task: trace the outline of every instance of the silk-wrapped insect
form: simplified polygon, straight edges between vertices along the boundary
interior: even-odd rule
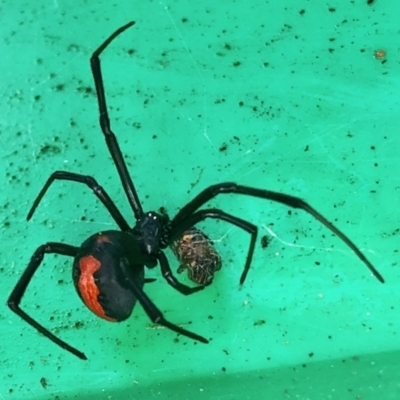
[[[183,233],[179,238],[172,242],[170,246],[175,255],[180,263],[180,265],[176,272],[181,273],[187,270],[189,279],[198,284],[206,286],[211,284],[213,280],[215,272],[221,269],[222,264],[222,260],[216,249],[214,248],[213,241],[202,231],[194,227],[192,227]]]

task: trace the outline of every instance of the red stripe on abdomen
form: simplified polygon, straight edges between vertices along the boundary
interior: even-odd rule
[[[95,282],[93,274],[101,268],[101,263],[96,258],[91,255],[87,256],[83,257],[79,260],[80,275],[78,283],[78,289],[83,300],[87,307],[94,313],[98,316],[109,321],[116,322],[116,320],[106,315],[101,305],[98,301],[98,295],[101,293]]]

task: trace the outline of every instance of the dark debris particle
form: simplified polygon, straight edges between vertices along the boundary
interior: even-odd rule
[[[78,321],[74,324],[74,328],[77,329],[83,328],[85,325],[83,322],[79,321]]]
[[[40,379],[40,383],[43,388],[46,389],[48,385],[47,379],[43,377]]]
[[[52,88],[56,91],[63,91],[65,88],[65,84],[59,84],[55,86]]]
[[[60,147],[50,144],[46,144],[42,146],[41,147],[38,153],[38,157],[46,155],[57,154],[59,154],[61,151]]]
[[[265,324],[267,322],[263,319],[261,319],[256,321],[252,324],[255,326],[260,326]]]
[[[306,153],[309,149],[309,145],[306,145],[305,149],[304,150]]]
[[[241,64],[241,62],[239,61],[235,61],[233,64],[234,67],[239,67]]]
[[[374,0],[367,0],[367,5],[372,5],[374,2]]]
[[[84,96],[94,95],[94,89],[90,86],[81,86],[77,88],[77,90],[78,92],[84,94]]]
[[[220,369],[224,372],[226,372],[226,368],[224,367],[223,367]]]
[[[221,145],[219,149],[220,152],[223,152],[227,150],[228,146],[225,142],[224,144]]]
[[[315,353],[311,352],[307,355],[311,358],[315,355],[313,354]]]
[[[261,237],[261,246],[263,249],[267,248],[270,242],[268,237],[265,235]]]
[[[299,11],[300,16],[301,15],[304,15],[306,11],[303,9]]]

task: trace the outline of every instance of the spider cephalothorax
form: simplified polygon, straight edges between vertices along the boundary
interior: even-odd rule
[[[160,249],[161,242],[161,238],[165,238],[166,236],[165,218],[154,212],[147,212],[142,215],[138,220],[133,230],[135,236],[140,245],[141,251],[147,254],[157,254]]]

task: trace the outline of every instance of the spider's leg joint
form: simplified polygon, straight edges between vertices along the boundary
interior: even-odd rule
[[[215,195],[215,194],[222,193],[228,193],[235,192],[237,188],[237,184],[231,182],[227,182],[227,183],[216,184],[210,187],[211,192]]]

